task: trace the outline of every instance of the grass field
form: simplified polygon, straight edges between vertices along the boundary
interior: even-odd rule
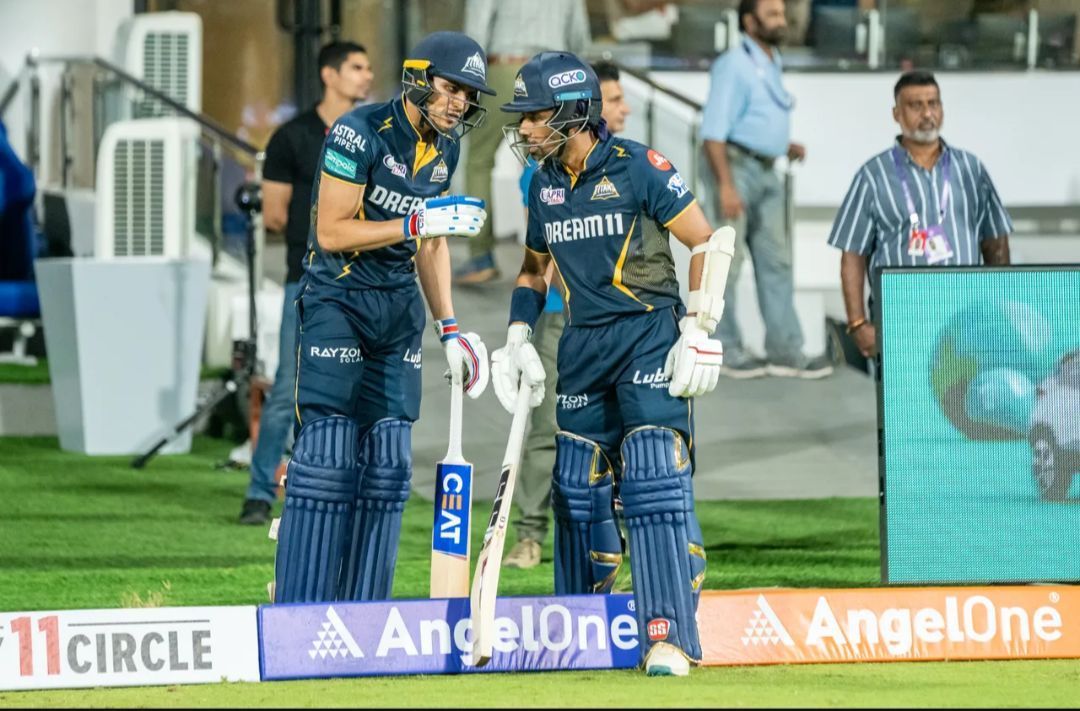
[[[4,493],[0,523],[0,610],[23,610],[212,604],[256,604],[265,602],[265,583],[272,578],[273,545],[263,529],[235,525],[247,480],[246,474],[215,469],[231,447],[230,443],[198,437],[191,455],[158,458],[144,471],[130,470],[127,458],[89,458],[60,452],[53,438],[0,439],[0,488]],[[1080,661],[1044,662],[883,664],[701,669],[688,680],[649,680],[634,672],[575,673],[347,680],[50,692],[0,692],[0,706],[595,706],[769,706],[1080,705]],[[871,498],[830,500],[701,502],[699,509],[709,560],[706,588],[732,588],[761,586],[846,587],[875,585],[879,583],[877,502]],[[406,509],[395,587],[396,597],[426,597],[431,517],[431,505],[415,496]],[[539,594],[551,591],[550,540],[543,565],[530,571],[504,570],[500,591],[506,594]],[[478,502],[475,515],[485,521],[488,503]],[[476,526],[474,551],[483,532]]]

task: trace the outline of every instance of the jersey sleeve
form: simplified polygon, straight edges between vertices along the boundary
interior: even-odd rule
[[[263,179],[284,183],[292,183],[297,174],[295,158],[292,143],[289,139],[287,126],[281,126],[273,134],[267,146],[263,170]]]
[[[639,164],[635,168],[638,188],[642,193],[642,201],[646,214],[666,227],[683,213],[695,200],[687,182],[666,157],[652,149],[648,149],[638,158]]]
[[[322,158],[321,171],[335,178],[353,184],[362,186],[366,184],[373,160],[375,138],[373,132],[361,122],[346,114],[333,125],[325,140]]]
[[[532,251],[544,254],[550,253],[545,237],[542,216],[544,209],[539,193],[539,182],[536,178],[535,171],[529,186],[527,199],[528,215],[526,233],[526,247]]]

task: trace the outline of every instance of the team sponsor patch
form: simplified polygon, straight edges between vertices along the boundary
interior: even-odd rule
[[[363,361],[363,354],[359,347],[320,347],[316,345],[309,346],[309,357],[324,359],[335,360],[341,363],[358,363]]]
[[[519,73],[515,79],[513,96],[528,97],[526,85],[521,75]]]
[[[689,190],[689,189],[681,175],[676,171],[669,179],[667,183],[667,189],[675,194],[676,198],[682,198]]]
[[[351,153],[362,152],[366,151],[366,139],[352,128],[343,124],[338,124],[333,127],[331,135],[334,144],[343,148]]]
[[[351,179],[356,179],[357,163],[333,150],[328,148],[325,153],[324,160],[324,168],[331,174],[340,177]]]
[[[584,83],[588,76],[584,70],[578,69],[560,73],[549,77],[548,82],[550,88],[557,88]]]
[[[614,184],[605,175],[596,185],[590,200],[604,200],[618,198],[620,195]]]
[[[486,81],[486,63],[481,55],[478,51],[468,58],[461,71],[472,74]]]
[[[403,357],[403,361],[412,364],[415,369],[421,369],[422,353],[421,348],[414,352],[408,347]]]
[[[448,168],[444,160],[440,160],[433,169],[430,181],[439,183],[444,182],[448,179]]]
[[[574,410],[582,408],[588,405],[589,399],[587,394],[557,394],[557,404],[560,409],[567,410]]]
[[[640,369],[636,370],[632,380],[633,384],[638,385],[647,385],[652,389],[664,389],[668,388],[671,381],[671,377],[666,375],[663,368],[658,368],[653,372],[642,373]]]
[[[395,175],[399,177],[405,177],[407,173],[407,169],[405,165],[396,161],[392,155],[387,154],[383,160],[383,164]]]
[[[559,205],[565,202],[565,188],[554,188],[549,186],[541,189],[540,194],[540,198],[542,202],[550,206]]]
[[[663,155],[652,149],[649,149],[647,153],[647,158],[653,166],[659,170],[665,171],[671,169],[672,165]]]
[[[665,618],[656,618],[649,621],[646,628],[648,639],[653,642],[663,641],[667,639],[670,631],[670,621]]]

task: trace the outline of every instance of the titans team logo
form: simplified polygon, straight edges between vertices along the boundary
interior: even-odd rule
[[[433,169],[430,181],[438,183],[445,182],[448,178],[448,168],[444,161],[440,160]]]
[[[484,60],[478,51],[468,58],[461,71],[467,73],[473,74],[482,80],[486,80],[486,66]]]
[[[528,97],[526,85],[520,74],[515,79],[513,96]]]
[[[605,200],[618,198],[620,195],[614,184],[605,175],[596,185],[590,200]]]

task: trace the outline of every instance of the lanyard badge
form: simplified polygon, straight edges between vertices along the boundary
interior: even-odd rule
[[[909,212],[910,232],[907,252],[909,256],[918,257],[926,256],[928,264],[936,264],[955,256],[943,226],[951,193],[950,183],[951,165],[950,156],[947,150],[942,155],[943,187],[938,201],[940,207],[938,225],[920,228],[920,219],[910,189],[900,147],[894,147],[892,153],[894,168],[904,193],[907,208]]]

